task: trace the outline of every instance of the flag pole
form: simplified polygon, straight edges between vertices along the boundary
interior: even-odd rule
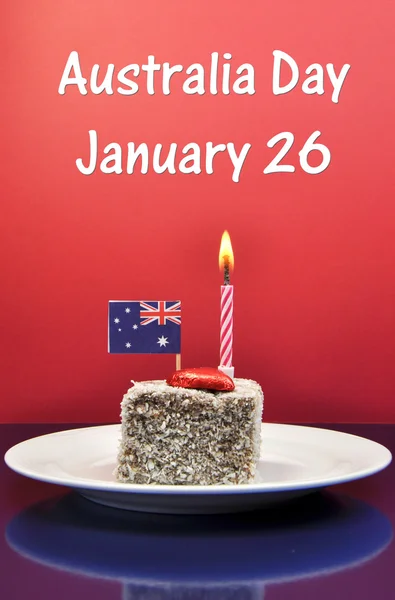
[[[176,354],[176,370],[180,370],[181,368],[181,354]]]

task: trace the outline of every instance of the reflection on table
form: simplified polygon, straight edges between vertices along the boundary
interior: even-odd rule
[[[31,560],[51,568],[123,582],[123,600],[199,600],[207,599],[224,600],[251,600],[263,597],[265,585],[275,582],[309,578],[351,568],[370,560],[384,550],[392,539],[392,528],[389,520],[378,510],[361,501],[325,493],[318,493],[269,510],[242,514],[193,517],[136,513],[108,508],[90,502],[73,493],[59,500],[43,502],[26,509],[11,520],[6,529],[6,540],[14,551]]]

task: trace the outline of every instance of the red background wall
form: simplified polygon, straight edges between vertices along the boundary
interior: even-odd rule
[[[0,421],[118,421],[120,399],[130,380],[167,376],[174,367],[174,357],[107,355],[107,300],[181,298],[183,305],[183,366],[218,365],[220,277],[216,259],[223,229],[230,230],[235,254],[235,331],[234,360],[236,375],[258,379],[266,394],[266,419],[277,421],[395,421],[395,323],[394,78],[393,4],[380,0],[374,3],[358,0],[245,2],[160,0],[141,1],[25,1],[3,4],[1,103],[3,110],[1,176],[1,356],[2,386]],[[255,66],[256,95],[185,96],[178,87],[169,95],[82,95],[69,87],[64,97],[56,92],[69,52],[78,50],[85,77],[96,62],[103,67],[112,62],[119,68],[134,62],[143,64],[152,53],[158,62],[209,65],[211,52],[232,52],[234,68],[247,61]],[[238,183],[232,183],[230,162],[220,157],[214,175],[127,174],[82,176],[75,166],[76,157],[88,158],[88,129],[97,129],[101,149],[110,142],[178,143],[181,147],[189,142],[253,144]],[[312,63],[334,63],[337,73],[345,62],[351,64],[338,104],[332,103],[328,77],[324,96],[303,94],[300,87],[282,97],[271,94],[274,49],[290,53],[303,71]],[[298,166],[298,151],[315,129],[332,152],[332,163],[322,174],[313,176],[302,172],[263,175],[263,169],[276,153],[265,145],[272,136],[283,131],[293,132],[296,141],[286,160]]]

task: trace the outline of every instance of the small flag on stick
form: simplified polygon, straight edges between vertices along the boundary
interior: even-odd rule
[[[181,340],[181,301],[109,301],[108,353],[119,354],[178,354],[177,363],[180,364]]]

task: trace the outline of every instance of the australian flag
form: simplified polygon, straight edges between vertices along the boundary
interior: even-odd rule
[[[181,350],[181,301],[109,301],[109,308],[108,349],[109,353],[122,354],[179,354]]]

